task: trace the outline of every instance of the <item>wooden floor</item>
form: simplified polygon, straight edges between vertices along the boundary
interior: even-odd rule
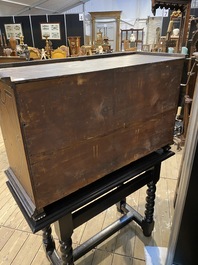
[[[133,222],[107,240],[76,262],[75,264],[82,265],[145,265],[144,245],[167,247],[169,238],[172,219],[174,211],[173,208],[173,201],[174,193],[177,181],[179,167],[182,155],[182,151],[176,151],[176,155],[164,162],[162,166],[161,177],[157,185],[156,203],[155,212],[155,227],[151,238],[145,238],[142,234],[141,229]],[[46,258],[43,250],[41,233],[32,234],[27,224],[10,193],[5,183],[6,179],[4,171],[8,166],[7,158],[0,130],[0,264],[5,265],[45,265],[50,264]],[[116,207],[114,206],[100,214],[74,231],[73,238],[74,248],[105,227],[121,216],[116,210]],[[142,188],[127,198],[129,204],[143,214],[145,201],[145,188]],[[173,145],[173,150],[177,149]]]

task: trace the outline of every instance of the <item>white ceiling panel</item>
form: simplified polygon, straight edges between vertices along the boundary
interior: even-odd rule
[[[12,0],[0,0],[0,16],[8,16],[8,15],[12,16],[17,15],[46,14],[50,14],[63,13],[68,10],[76,6],[84,3],[90,0],[56,0],[58,1],[50,0],[36,0],[38,1],[32,0],[22,0],[18,1]]]
[[[13,9],[15,12],[19,12],[21,8],[21,6],[15,5],[8,3],[6,3],[0,2],[0,16],[4,16],[13,15]]]
[[[83,3],[82,1],[76,0],[70,0],[62,2],[63,1],[56,1],[56,2],[52,0],[49,0],[49,1],[40,5],[40,6],[44,8],[48,8],[52,10],[55,10],[57,12],[61,12],[59,11],[63,12],[69,8],[69,9],[75,6]]]

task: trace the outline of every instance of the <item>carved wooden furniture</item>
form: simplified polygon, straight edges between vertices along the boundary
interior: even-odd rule
[[[93,49],[99,51],[99,55],[100,54],[104,52],[103,51],[107,53],[110,52],[111,52],[111,45],[109,44],[109,40],[107,36],[105,34],[103,37],[103,33],[99,30],[96,34],[97,36],[95,41],[94,42]],[[102,51],[101,53],[100,51],[101,49]]]
[[[81,37],[79,36],[71,36],[67,38],[69,39],[68,40],[70,51],[70,55],[73,56],[77,56],[79,54],[80,48],[80,41]]]
[[[28,48],[30,55],[30,59],[36,60],[41,59],[41,55],[40,51],[36,48],[32,47],[28,47]]]
[[[0,56],[4,56],[4,50],[3,46],[0,46]]]
[[[184,11],[184,8],[185,10],[187,4],[192,1],[186,0],[151,0],[152,2],[152,10],[155,15],[156,9],[165,7],[166,8],[168,9],[169,8],[171,9]]]
[[[115,39],[116,45],[116,50],[118,53],[119,49],[119,45],[120,27],[120,21],[121,11],[110,11],[106,12],[90,12],[92,25],[92,43],[93,45],[96,39],[95,24],[96,20],[103,19],[107,19],[111,18],[115,19],[116,23],[116,41]]]
[[[130,47],[130,43],[129,40],[124,40],[124,51],[137,51],[137,48],[135,47]]]
[[[143,28],[141,29],[135,29],[131,28],[131,29],[122,30],[121,28],[121,49],[122,51],[122,47],[125,40],[129,40],[132,33],[133,34],[134,34],[136,40],[135,41],[136,45],[136,49],[138,46],[139,50],[142,50],[143,44],[144,29]]]
[[[4,49],[7,48],[7,43],[6,38],[4,33],[3,33],[1,34],[0,35],[0,56],[4,56]]]
[[[43,36],[45,39],[45,51],[48,59],[49,58],[51,57],[51,48],[50,43],[48,39],[50,36],[48,33],[46,34],[43,35]]]
[[[66,51],[65,51],[60,48],[57,49],[53,50],[55,51],[51,51],[51,58],[54,59],[66,58],[67,54],[66,55]]]
[[[129,40],[124,40],[124,51],[127,51],[130,47],[130,45]]]
[[[61,45],[59,48],[62,50],[66,52],[66,57],[69,57],[70,56],[69,47],[64,45]]]
[[[173,41],[175,43],[174,48],[174,52],[177,53],[179,52],[179,36],[170,36],[170,41]],[[168,44],[167,47],[168,49]]]
[[[82,47],[81,45],[81,49],[82,55],[92,55],[92,46],[90,45],[83,45]]]
[[[17,41],[14,37],[10,37],[9,41],[9,45],[12,51],[11,56],[17,56],[16,48],[17,46]]]
[[[182,45],[183,46],[187,46],[187,41],[188,29],[189,21],[191,6],[191,0],[152,0],[152,9],[154,16],[156,12],[156,9],[160,7],[161,8],[165,7],[166,9],[169,8],[172,10],[178,10],[182,11],[182,14],[180,26],[180,34],[178,42],[178,50],[180,53]]]

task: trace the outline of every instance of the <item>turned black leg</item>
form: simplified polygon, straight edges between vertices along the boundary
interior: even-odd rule
[[[60,246],[61,258],[63,263],[61,264],[66,265],[72,265],[74,264],[73,257],[72,241],[70,237],[68,240],[62,241],[58,241],[60,242]]]
[[[48,255],[52,254],[52,253],[55,249],[55,244],[54,240],[52,236],[52,232],[50,224],[49,226],[48,226],[42,230],[43,232],[43,244],[46,251],[47,256]]]
[[[156,164],[152,170],[151,173],[153,177],[152,178],[153,180],[147,184],[148,188],[147,190],[147,194],[145,208],[145,216],[142,222],[142,227],[144,235],[148,237],[150,236],[153,230],[154,226],[154,222],[153,218],[155,201],[156,183],[157,183],[160,177],[161,163],[160,161],[160,163]]]
[[[154,222],[153,217],[154,211],[155,199],[156,185],[154,181],[152,181],[146,185],[148,186],[147,192],[145,208],[146,208],[145,212],[145,216],[142,222],[142,227],[144,235],[148,237],[149,236],[150,236],[153,230],[154,226]]]
[[[72,244],[72,240],[71,238],[73,231],[73,227],[72,216],[73,215],[69,214],[64,217],[58,220],[55,224],[55,230],[58,237],[59,238],[60,248],[61,255],[62,265],[74,265],[73,254]]]

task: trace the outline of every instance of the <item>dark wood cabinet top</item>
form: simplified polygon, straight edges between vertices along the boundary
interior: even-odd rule
[[[183,56],[163,54],[162,55],[156,54],[144,54],[139,53],[123,56],[119,56],[107,58],[100,58],[96,59],[79,61],[63,62],[52,63],[39,65],[34,65],[17,67],[5,68],[0,69],[0,78],[10,78],[11,82],[16,83],[21,83],[32,80],[37,80],[41,79],[50,78],[80,74],[92,72],[103,71],[112,69],[116,69],[147,64],[150,64],[162,62],[175,60],[179,60],[184,58]]]

